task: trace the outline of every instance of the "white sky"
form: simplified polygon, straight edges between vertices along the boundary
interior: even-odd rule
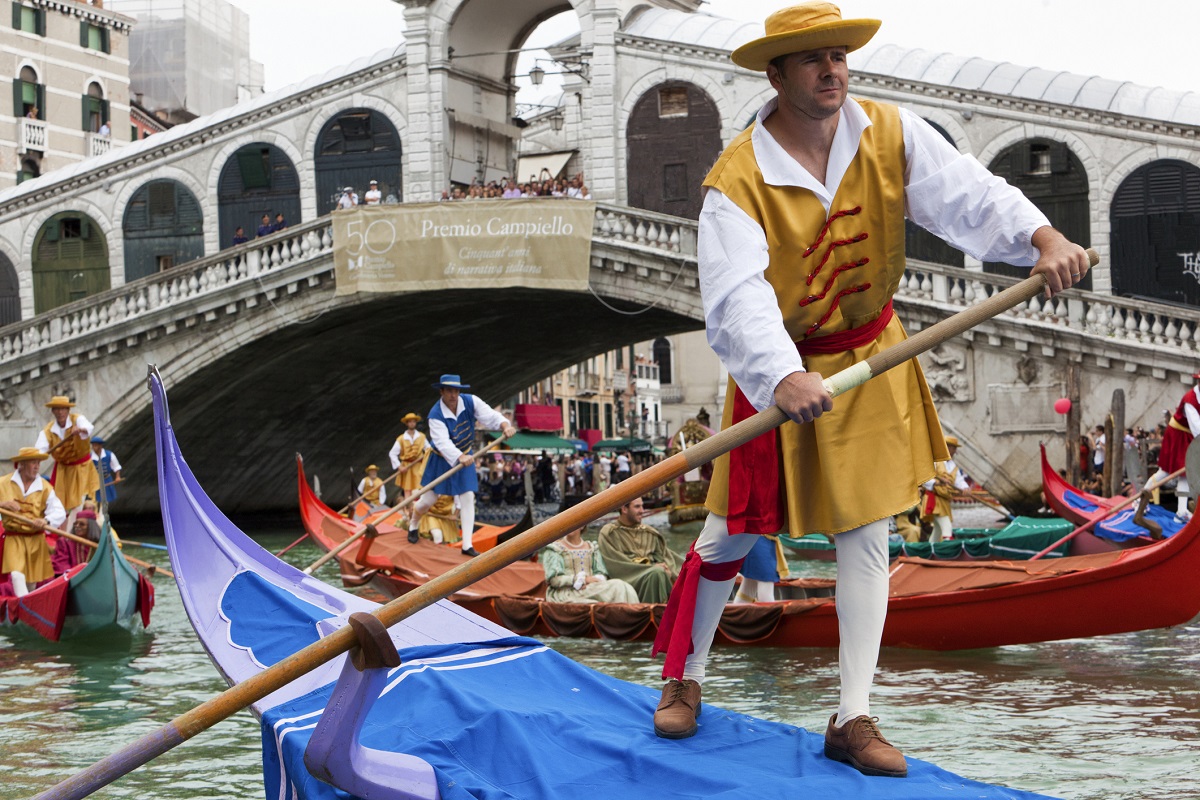
[[[844,15],[883,19],[878,41],[1072,72],[1183,90],[1200,91],[1200,69],[1196,41],[1200,33],[1200,0],[1003,0],[846,0],[840,3]],[[250,15],[252,57],[264,63],[268,91],[397,44],[404,34],[403,6],[386,0],[231,0]],[[771,12],[792,3],[787,0],[710,0],[704,10],[719,16],[760,22]],[[556,40],[570,30],[544,31],[547,42]]]

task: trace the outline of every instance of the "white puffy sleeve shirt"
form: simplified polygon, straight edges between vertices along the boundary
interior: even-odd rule
[[[763,275],[770,259],[764,230],[719,190],[707,189],[699,221],[698,262],[708,341],[750,402],[760,411],[773,404],[775,387],[790,373],[805,370],[802,359],[785,329],[774,291]],[[905,183],[906,217],[978,259],[1032,267],[1039,256],[1030,239],[1038,228],[1049,225],[1047,218],[1018,190],[984,168],[973,156],[961,154],[925,121],[911,112],[900,108],[906,158]],[[808,187],[827,209],[856,154],[861,134],[872,123],[857,102],[848,98],[842,109],[827,168],[827,184],[821,184],[776,142],[761,122],[775,110],[777,102],[774,98],[760,110],[751,141],[763,178],[767,184]]]
[[[445,424],[435,419],[429,419],[429,437],[439,454],[452,464],[463,454],[453,443]],[[509,420],[478,397],[473,395],[475,418],[486,430],[500,430],[507,424]],[[442,401],[441,406],[444,415],[456,418],[465,411],[465,404],[460,395],[456,409],[451,410]]]

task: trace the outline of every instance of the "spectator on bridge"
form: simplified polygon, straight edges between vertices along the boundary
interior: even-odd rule
[[[338,200],[337,205],[337,209],[350,209],[356,207],[359,203],[359,198],[351,186],[346,186]]]
[[[257,238],[261,238],[269,235],[274,231],[274,227],[271,221],[269,214],[264,213],[261,218],[261,220],[256,233]]]
[[[245,243],[250,240],[246,237],[244,229],[242,226],[238,226],[235,230],[232,240],[232,245],[235,246]]]
[[[369,181],[369,188],[364,197],[364,201],[366,205],[380,205],[382,198],[382,194],[378,187],[378,182],[373,179]]]
[[[50,481],[58,498],[69,513],[81,506],[85,498],[95,494],[100,488],[98,474],[92,463],[90,441],[93,426],[82,414],[70,412],[74,405],[67,396],[55,396],[46,404],[55,418],[40,431],[34,447],[39,451],[51,455],[55,461]]]
[[[277,213],[274,223],[272,225],[272,232],[276,232],[287,229],[288,225],[282,213]]]
[[[521,190],[514,181],[510,179],[507,183],[502,195],[502,199],[514,199],[519,198],[523,195]]]

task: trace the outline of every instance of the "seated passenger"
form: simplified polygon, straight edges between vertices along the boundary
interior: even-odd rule
[[[608,574],[632,585],[641,602],[654,603],[666,602],[672,586],[683,564],[683,558],[668,548],[664,536],[656,529],[641,522],[643,514],[643,500],[637,498],[620,508],[617,520],[604,526],[599,535],[599,551],[608,567]]]
[[[575,603],[638,603],[638,597],[632,586],[620,579],[608,579],[604,561],[599,552],[596,543],[582,540],[581,529],[575,529],[564,538],[551,544],[542,552],[540,559],[546,574],[548,588],[546,596],[549,602]]]

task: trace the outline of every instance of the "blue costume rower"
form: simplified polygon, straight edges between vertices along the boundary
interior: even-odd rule
[[[516,432],[507,419],[476,396],[462,393],[471,386],[462,383],[458,374],[444,374],[433,387],[439,389],[441,397],[427,415],[432,449],[420,484],[427,485],[451,469],[453,464],[462,463],[464,468],[437,486],[437,494],[453,495],[460,509],[463,554],[473,556],[478,555],[472,545],[475,493],[479,486],[474,464],[474,436],[477,421],[486,430],[501,430],[508,436]],[[437,495],[427,490],[413,506],[408,542],[417,542],[420,518],[436,503]]]

